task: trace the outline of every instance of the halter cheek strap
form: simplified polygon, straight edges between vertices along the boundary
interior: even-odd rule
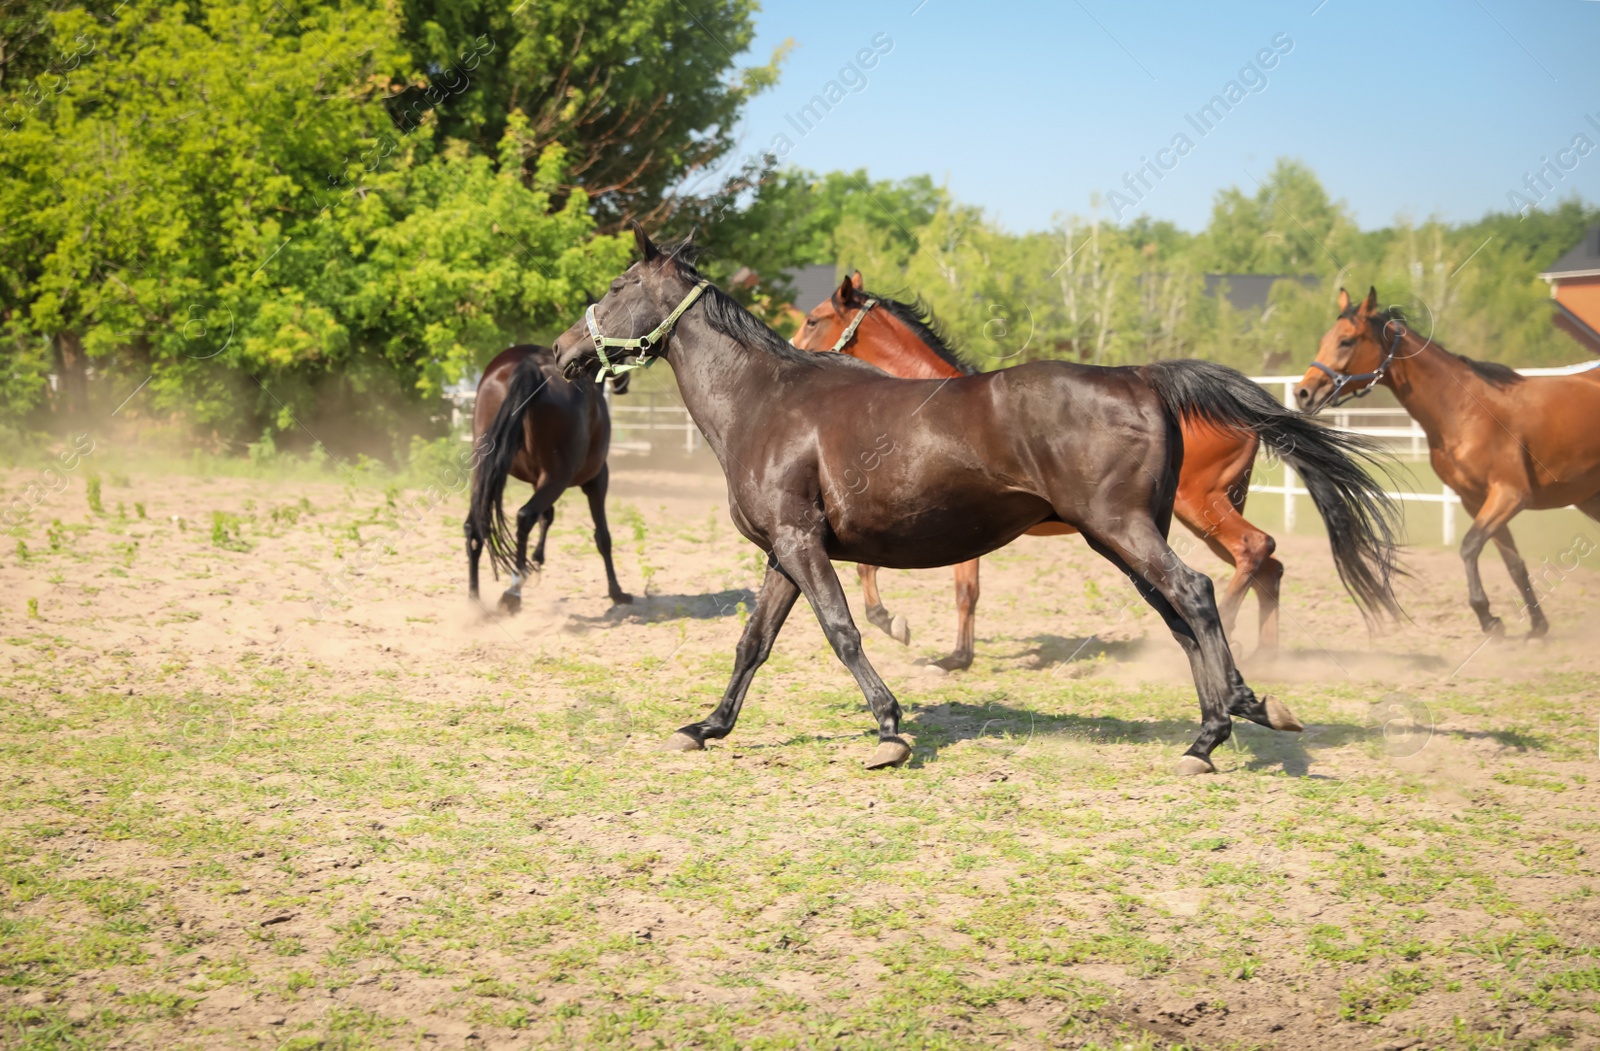
[[[650,352],[660,346],[684,314],[698,299],[711,282],[702,279],[669,315],[652,331],[641,337],[623,339],[603,336],[599,330],[593,303],[587,308],[584,316],[586,327],[595,347],[600,364],[596,378],[603,379],[609,375],[615,377],[652,363],[658,355]],[[605,351],[609,347],[638,352],[632,362],[621,360],[612,363]]]
[[[1359,374],[1350,374],[1335,369],[1320,361],[1312,361],[1311,367],[1322,371],[1334,381],[1334,388],[1328,400],[1323,404],[1327,407],[1336,407],[1351,400],[1362,398],[1372,391],[1386,374],[1395,357],[1405,332],[1404,326],[1396,324],[1397,331],[1376,370]],[[1341,394],[1349,384],[1368,381],[1366,386],[1341,398]]]
[[[870,298],[865,300],[860,310],[844,330],[830,351],[836,353],[842,352],[854,337],[859,327],[871,309],[877,305],[878,301]]]

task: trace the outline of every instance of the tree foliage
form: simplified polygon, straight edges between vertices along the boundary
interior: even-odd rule
[[[367,428],[395,426],[394,406],[418,406],[506,342],[552,336],[627,262],[626,243],[596,228],[637,201],[654,200],[723,134],[747,88],[711,88],[732,60],[709,61],[683,25],[664,32],[667,4],[523,5],[526,16],[485,8],[409,10],[358,0],[312,6],[284,0],[131,1],[114,10],[39,8],[51,44],[43,49],[29,37],[31,77],[11,92],[0,134],[0,284],[9,368],[0,373],[0,408],[22,411],[45,398],[44,372],[57,373],[64,407],[85,411],[91,371],[96,405],[107,411],[139,387],[132,414],[179,414],[230,440],[274,432],[316,433],[311,421],[339,415]],[[575,68],[626,67],[601,76],[608,102],[562,122],[508,80],[538,58],[537,25],[559,36],[558,14],[589,44]],[[638,115],[652,92],[683,92],[685,104],[650,137],[622,143],[601,113]],[[620,157],[647,141],[659,157],[644,174],[614,179]],[[719,7],[722,29],[748,28],[749,5],[731,0]],[[506,23],[505,39],[465,34],[476,16]],[[439,67],[449,57],[464,78],[447,78]],[[584,187],[598,180],[601,204]]]
[[[1316,340],[1331,322],[1333,294],[1341,284],[1359,291],[1375,284],[1385,302],[1406,307],[1444,343],[1471,356],[1520,366],[1565,363],[1581,356],[1581,349],[1551,325],[1548,286],[1536,277],[1600,218],[1600,211],[1574,200],[1527,216],[1495,214],[1465,225],[1401,222],[1365,233],[1304,164],[1283,159],[1261,183],[1219,191],[1208,227],[1192,235],[1163,222],[1140,220],[1116,227],[1095,216],[1062,216],[1051,231],[1010,234],[926,182],[867,185],[865,178],[783,173],[761,185],[756,201],[737,215],[725,240],[740,259],[763,259],[780,266],[822,260],[862,270],[871,289],[922,296],[971,359],[988,368],[1049,356],[1112,365],[1191,355],[1219,360],[1251,372],[1300,370],[1315,353]],[[1271,274],[1304,279],[1277,283],[1263,309],[1237,310],[1219,286],[1207,292],[1206,275]],[[885,223],[879,205],[898,194],[900,222]]]

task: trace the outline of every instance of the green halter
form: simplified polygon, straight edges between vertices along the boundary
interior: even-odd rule
[[[626,339],[602,336],[599,330],[592,303],[585,312],[585,322],[601,365],[596,378],[602,380],[608,376],[618,376],[651,363],[656,357],[648,353],[663,341],[683,315],[697,300],[711,282],[701,279],[682,301],[654,330],[642,337]],[[605,352],[607,347],[638,351],[637,357],[631,362],[620,361],[612,363]]]
[[[870,298],[865,300],[859,312],[852,320],[830,350],[836,353],[842,352],[855,335],[857,330],[871,309],[877,305],[878,301]]]

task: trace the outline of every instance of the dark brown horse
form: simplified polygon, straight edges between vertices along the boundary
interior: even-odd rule
[[[512,614],[521,610],[521,588],[529,572],[527,542],[535,522],[541,527],[531,564],[534,571],[543,567],[546,537],[554,518],[554,505],[565,490],[578,485],[586,495],[595,527],[594,540],[604,562],[609,594],[614,603],[632,602],[616,580],[604,504],[608,483],[608,455],[611,425],[601,387],[591,374],[567,379],[557,367],[550,348],[519,344],[500,353],[487,367],[478,385],[473,421],[475,465],[469,513],[464,526],[469,564],[469,596],[476,600],[479,594],[479,559],[486,545],[497,576],[502,567],[511,575],[510,583],[498,604]],[[533,496],[518,512],[514,544],[501,503],[507,476],[533,484]],[[619,393],[625,390],[625,377],[616,384]]]
[[[1358,396],[1379,383],[1390,388],[1427,435],[1432,469],[1459,497],[1474,521],[1460,545],[1468,583],[1468,600],[1485,633],[1504,634],[1502,620],[1491,614],[1479,571],[1479,553],[1492,538],[1529,613],[1531,637],[1545,635],[1549,624],[1507,524],[1520,510],[1574,507],[1600,521],[1600,371],[1562,377],[1524,377],[1503,365],[1475,361],[1452,353],[1409,327],[1398,310],[1379,310],[1375,287],[1359,306],[1341,288],[1338,319],[1322,338],[1315,361],[1295,390],[1300,405],[1310,413]]]
[[[636,347],[641,358],[666,357],[685,404],[724,468],[734,526],[769,556],[766,578],[736,650],[733,675],[721,702],[707,718],[679,729],[668,746],[689,751],[732,732],[751,680],[800,594],[805,593],[831,646],[861,687],[878,725],[879,742],[868,767],[900,765],[912,754],[899,733],[901,708],[866,657],[831,559],[896,568],[946,566],[992,552],[1043,521],[1070,525],[1131,579],[1189,656],[1202,710],[1202,731],[1178,765],[1181,773],[1211,772],[1210,753],[1231,734],[1231,715],[1282,730],[1301,729],[1285,705],[1256,696],[1242,680],[1222,632],[1210,579],[1184,565],[1165,542],[1183,449],[1176,419],[1186,413],[1259,434],[1271,448],[1293,443],[1346,491],[1354,517],[1345,527],[1369,553],[1369,586],[1386,594],[1393,550],[1387,524],[1392,507],[1347,451],[1362,444],[1285,409],[1237,372],[1208,362],[1162,362],[1139,368],[1103,368],[1045,361],[973,376],[923,381],[897,379],[850,357],[800,352],[697,273],[680,248],[661,251],[636,227],[642,258],[612,283],[605,297],[555,342],[564,369],[583,369],[620,347]]]
[[[1274,556],[1275,539],[1242,517],[1259,441],[1253,433],[1218,427],[1202,419],[1182,418],[1184,456],[1174,508],[1175,516],[1235,570],[1218,603],[1225,632],[1231,635],[1246,592],[1253,589],[1259,598],[1258,647],[1269,654],[1278,648],[1279,597],[1283,566]],[[903,378],[938,379],[975,374],[976,368],[952,351],[928,314],[916,305],[864,290],[860,272],[853,273],[830,299],[811,310],[792,341],[799,349],[850,354]],[[979,562],[972,560],[954,566],[958,621],[956,650],[934,664],[946,670],[967,669],[973,659],[975,608],[979,594]],[[869,621],[904,644],[910,642],[906,618],[891,616],[881,602],[874,566],[858,565]],[[1052,523],[1029,531],[1032,535],[1050,535],[1073,531]]]

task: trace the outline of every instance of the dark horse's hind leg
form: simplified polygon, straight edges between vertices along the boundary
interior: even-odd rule
[[[609,467],[605,464],[596,476],[582,487],[588,500],[594,527],[594,542],[603,559],[607,580],[609,596],[614,603],[627,604],[633,601],[632,596],[622,590],[615,572],[612,556],[612,545],[604,506],[608,487]]]
[[[542,568],[545,561],[545,551],[547,537],[555,516],[554,506],[546,509],[539,519],[539,533],[538,540],[530,557],[533,568],[537,571]]]
[[[464,525],[464,529],[469,567],[469,598],[475,601],[479,599],[479,565],[485,539],[475,530],[473,518],[469,515]]]
[[[542,520],[551,509],[566,487],[558,484],[547,483],[536,488],[532,498],[519,509],[517,516],[517,532],[514,571],[509,585],[501,597],[498,606],[510,614],[520,612],[522,584],[529,574],[527,551],[528,539],[534,525]]]
[[[734,728],[754,673],[768,657],[777,635],[800,593],[794,581],[770,560],[768,569],[753,610],[737,646],[732,677],[721,701],[707,719],[681,728],[668,740],[668,750],[698,750],[704,747],[704,740],[725,738]]]
[[[1202,731],[1178,765],[1179,774],[1214,772],[1209,754],[1231,736],[1231,714],[1280,730],[1297,731],[1303,728],[1285,706],[1273,699],[1258,699],[1239,675],[1223,631],[1210,578],[1186,566],[1165,542],[1153,522],[1127,524],[1125,519],[1119,531],[1098,532],[1086,526],[1083,531],[1090,546],[1128,574],[1140,593],[1161,616],[1189,658],[1202,710]]]

